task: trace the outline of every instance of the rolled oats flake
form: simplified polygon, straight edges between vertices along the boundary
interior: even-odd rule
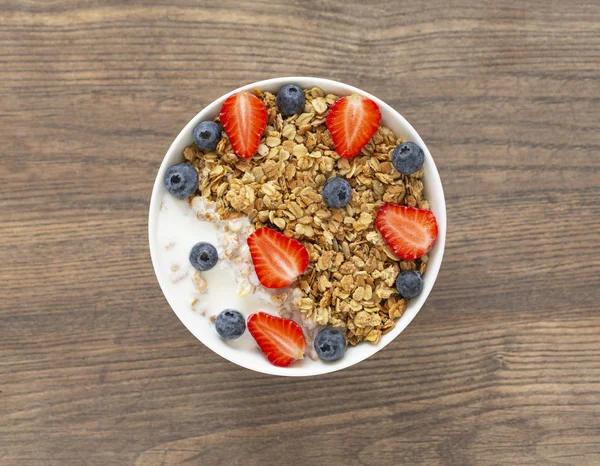
[[[264,143],[263,143],[259,145],[258,150],[258,154],[264,157],[265,156],[269,153],[269,147]]]
[[[314,99],[311,102],[314,109],[318,114],[322,114],[326,112],[328,109],[328,105],[326,101],[323,97],[318,97]]]
[[[278,146],[282,143],[281,142],[280,138],[276,137],[268,137],[266,140],[266,145],[271,148],[273,148]]]
[[[194,284],[196,290],[201,293],[206,293],[207,291],[207,284],[206,280],[202,277],[200,271],[196,271],[194,275],[192,276],[192,280]]]

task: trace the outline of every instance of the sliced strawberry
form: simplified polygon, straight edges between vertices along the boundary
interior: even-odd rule
[[[262,312],[249,315],[247,322],[247,328],[268,360],[273,364],[277,366],[284,367],[288,366],[297,360],[303,358],[306,345],[305,339],[301,328],[297,323],[291,320],[278,317]]]
[[[288,237],[270,228],[261,228],[249,236],[247,241],[256,273],[262,285],[268,288],[280,288],[288,286],[300,275],[304,273],[308,265],[309,257],[307,249],[298,241]]]
[[[369,99],[358,95],[357,93],[350,96],[344,97],[335,102],[329,111],[326,121],[326,125],[332,136],[336,151],[341,157],[347,158],[351,158],[358,154],[375,133],[381,120],[381,113],[376,103]]]
[[[242,91],[227,98],[222,106],[220,114],[220,120],[236,154],[244,158],[250,158],[256,153],[259,143],[267,124],[267,112],[264,104],[259,98],[247,91]]]
[[[377,227],[392,250],[401,258],[405,260],[413,260],[420,257],[430,250],[439,233],[435,217],[432,211],[386,203],[377,212],[376,223]]]

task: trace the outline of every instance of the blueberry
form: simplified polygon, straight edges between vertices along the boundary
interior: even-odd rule
[[[322,198],[329,207],[334,208],[341,208],[348,204],[352,196],[352,192],[350,184],[345,179],[338,177],[334,177],[327,180],[322,189]]]
[[[401,296],[405,298],[411,299],[417,297],[421,292],[423,288],[423,279],[420,273],[416,271],[407,271],[398,275],[396,282],[396,287]]]
[[[334,361],[338,360],[344,356],[346,349],[346,341],[344,336],[338,329],[329,327],[319,332],[314,341],[314,346],[317,353],[320,358],[326,361]]]
[[[392,155],[392,162],[397,171],[405,175],[413,174],[422,168],[424,161],[424,153],[421,147],[412,142],[403,142],[394,148]]]
[[[166,189],[174,196],[182,199],[188,197],[195,193],[199,180],[198,173],[194,167],[186,163],[181,163],[170,167],[166,172],[164,178]]]
[[[221,138],[221,126],[217,123],[213,121],[202,121],[193,129],[193,138],[195,143],[203,150],[215,150]]]
[[[283,115],[287,116],[300,113],[303,111],[305,104],[305,98],[303,90],[298,86],[290,84],[281,88],[277,94],[276,101],[280,111]]]
[[[240,312],[230,309],[226,309],[217,316],[215,322],[215,327],[218,334],[225,340],[233,340],[238,338],[246,331],[246,324],[244,316]]]
[[[189,260],[192,266],[198,270],[203,271],[209,270],[215,266],[218,260],[218,253],[216,249],[211,243],[201,242],[193,246],[189,256]]]

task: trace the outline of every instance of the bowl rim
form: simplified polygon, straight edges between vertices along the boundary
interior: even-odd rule
[[[304,76],[288,76],[268,79],[246,84],[223,95],[201,109],[183,128],[170,145],[160,165],[152,190],[149,209],[148,226],[149,247],[154,273],[163,294],[171,309],[195,338],[221,357],[237,365],[253,371],[271,375],[298,377],[320,375],[338,371],[362,362],[380,351],[397,338],[412,321],[425,303],[436,281],[444,257],[447,223],[446,206],[443,188],[437,167],[426,145],[412,125],[395,109],[377,97],[359,88],[341,82],[328,79]],[[215,109],[220,107],[226,98],[244,90],[286,85],[303,83],[300,87],[318,87],[324,89],[331,87],[343,88],[347,95],[356,93],[372,100],[382,109],[394,116],[398,123],[415,137],[411,138],[422,147],[425,153],[425,163],[431,166],[426,189],[435,192],[437,208],[436,219],[438,227],[438,235],[434,247],[438,252],[435,260],[430,258],[427,271],[424,277],[425,286],[420,296],[411,301],[408,308],[396,322],[394,329],[386,335],[377,344],[372,346],[373,350],[354,359],[342,359],[333,363],[323,363],[318,371],[315,367],[293,367],[282,368],[269,364],[262,367],[255,367],[242,361],[235,361],[222,354],[217,347],[202,339],[185,323],[176,311],[160,279],[156,238],[158,221],[157,212],[160,206],[159,193],[163,180],[163,174],[180,141],[187,138],[195,126],[208,115],[216,114]],[[414,304],[418,299],[418,305]]]

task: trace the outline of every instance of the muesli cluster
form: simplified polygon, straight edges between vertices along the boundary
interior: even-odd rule
[[[248,218],[254,231],[248,240],[255,270],[262,285],[269,288],[296,287],[299,291],[296,304],[306,319],[326,327],[315,339],[315,350],[325,361],[343,357],[347,342],[354,346],[364,340],[374,343],[391,330],[411,299],[419,294],[423,286],[422,275],[427,267],[428,253],[437,235],[437,224],[423,193],[423,151],[417,144],[403,141],[382,123],[379,110],[372,100],[356,95],[343,97],[324,93],[320,88],[304,89],[289,84],[274,94],[257,90],[235,94],[226,100],[220,115],[213,121],[200,123],[194,130],[194,143],[183,150],[185,164],[175,165],[165,181],[180,198],[196,195],[215,203],[219,219]],[[273,322],[276,318],[259,312],[249,317],[247,326],[270,361],[278,365],[289,365],[304,353],[302,330],[295,322]],[[235,311],[226,309],[227,314],[217,316],[217,332],[228,321],[237,334],[246,328],[246,319]],[[202,257],[213,263],[214,255],[208,246],[202,246],[189,257],[202,267]],[[197,189],[177,192],[186,178],[197,182]],[[295,343],[284,349],[275,347],[282,334]]]

